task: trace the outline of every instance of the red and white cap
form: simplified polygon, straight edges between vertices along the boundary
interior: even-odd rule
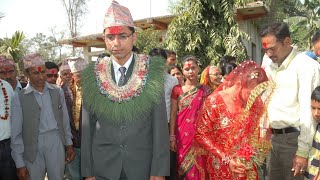
[[[13,59],[12,58],[5,55],[0,55],[0,66],[15,66],[15,63]]]
[[[111,4],[107,10],[106,14],[105,14],[103,26],[104,30],[106,28],[118,26],[125,26],[134,27],[133,19],[130,12],[128,8],[121,5],[117,2],[114,0],[111,3]]]
[[[82,58],[80,57],[70,57],[66,59],[68,62],[68,64],[70,68],[72,73],[78,72],[83,70],[88,66],[88,62]]]
[[[44,66],[45,64],[42,57],[39,53],[33,53],[35,54],[30,54],[23,57],[22,60],[24,65],[24,69],[27,69],[31,67]]]

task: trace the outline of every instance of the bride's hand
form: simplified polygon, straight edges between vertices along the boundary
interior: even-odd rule
[[[170,150],[174,152],[176,152],[176,141],[170,141]]]
[[[232,173],[233,174],[237,177],[245,177],[246,175],[246,170],[244,165],[240,163],[236,163],[238,162],[234,159],[231,159],[229,163],[229,167]]]

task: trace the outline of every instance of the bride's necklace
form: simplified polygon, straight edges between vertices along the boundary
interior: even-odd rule
[[[4,86],[3,87],[3,83],[0,79],[0,86],[3,93],[4,98],[5,110],[4,108],[5,112],[4,116],[0,116],[0,119],[5,120],[7,120],[9,116],[9,100],[7,92]]]

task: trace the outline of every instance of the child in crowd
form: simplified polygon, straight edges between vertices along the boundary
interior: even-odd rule
[[[308,179],[313,180],[320,180],[320,173],[319,171],[320,165],[320,119],[320,86],[317,86],[312,93],[311,98],[311,109],[313,118],[316,123],[317,123],[315,135],[314,134],[313,140],[312,147],[309,153],[308,166],[307,171],[305,175]]]

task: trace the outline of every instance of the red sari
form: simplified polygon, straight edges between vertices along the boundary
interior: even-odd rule
[[[193,89],[183,94],[181,85],[178,85],[173,88],[173,92],[171,97],[178,100],[178,111],[176,123],[176,130],[175,130],[177,145],[177,167],[180,177],[186,180],[191,180],[206,179],[206,174],[205,161],[201,153],[195,152],[192,147],[194,144],[195,126],[198,115],[198,112],[205,98],[210,92],[210,88],[205,86],[200,86]]]
[[[208,153],[206,166],[211,180],[232,180],[230,179],[255,180],[259,179],[256,165],[261,165],[269,151],[271,146],[271,142],[265,135],[264,129],[259,128],[265,123],[264,113],[265,115],[265,104],[261,99],[260,95],[268,85],[266,81],[265,74],[263,70],[253,63],[243,62],[247,64],[240,65],[238,69],[241,72],[246,72],[241,74],[242,76],[238,75],[236,71],[229,76],[226,80],[215,92],[208,96],[204,102],[197,122],[195,139]],[[229,94],[224,90],[231,87],[235,87],[233,82],[240,82],[240,80],[234,78],[244,78],[242,84],[260,84],[250,92],[254,92],[244,99],[241,95],[243,86],[233,89],[234,94]],[[229,166],[229,162],[232,157],[244,164],[247,170],[247,177],[233,177]]]

